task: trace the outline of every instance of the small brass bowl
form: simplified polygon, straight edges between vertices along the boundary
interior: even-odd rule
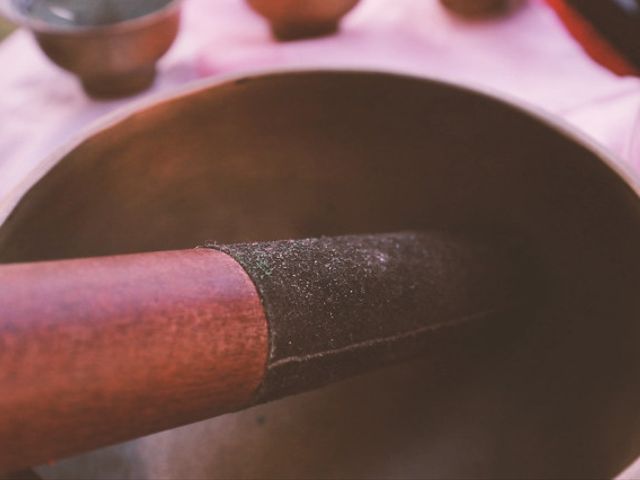
[[[340,19],[347,13],[356,6],[359,0],[246,0],[250,7],[269,21],[273,36],[279,40],[293,40],[334,34],[338,29]]]
[[[109,98],[132,95],[146,89],[153,83],[156,73],[156,63],[167,51],[177,36],[179,25],[181,0],[0,0],[0,11],[18,24],[32,31],[41,48],[54,63],[78,76],[86,92],[92,97]]]
[[[477,17],[491,15],[506,11],[509,7],[509,0],[440,0],[443,5],[451,11],[459,15],[466,17]]]

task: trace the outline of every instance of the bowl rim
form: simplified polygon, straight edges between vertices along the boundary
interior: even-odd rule
[[[184,0],[170,0],[162,7],[137,17],[131,18],[108,24],[100,25],[59,25],[22,14],[14,5],[15,0],[0,0],[0,15],[20,27],[26,28],[38,34],[62,35],[69,36],[93,34],[103,35],[108,34],[116,34],[144,28],[152,25],[165,18],[179,13]]]
[[[26,194],[51,170],[69,154],[83,143],[100,133],[136,115],[154,107],[167,104],[214,88],[282,75],[311,74],[353,74],[371,76],[379,76],[412,80],[434,84],[481,96],[510,107],[539,122],[591,152],[596,157],[626,185],[634,192],[636,199],[640,201],[640,174],[635,171],[616,154],[596,140],[561,118],[529,102],[487,86],[424,75],[387,68],[330,66],[308,67],[289,66],[283,67],[254,68],[208,77],[191,82],[169,91],[155,93],[133,101],[99,118],[71,136],[67,142],[51,151],[5,193],[0,192],[0,229]]]

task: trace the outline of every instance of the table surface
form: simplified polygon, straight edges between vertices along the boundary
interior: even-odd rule
[[[434,0],[364,0],[344,20],[340,34],[331,37],[279,44],[271,39],[267,25],[240,0],[185,0],[181,35],[160,64],[160,75],[151,90],[132,98],[113,101],[92,101],[83,94],[75,78],[48,62],[27,31],[18,30],[0,45],[0,132],[0,223],[24,193],[51,165],[52,152],[120,108],[177,90],[200,79],[238,72],[285,67],[375,68],[438,78],[479,87],[522,101],[558,117],[611,152],[616,160],[633,170],[640,170],[640,79],[616,76],[589,59],[542,0],[529,0],[506,17],[469,21],[450,15]],[[640,464],[625,473],[626,478],[640,477]]]

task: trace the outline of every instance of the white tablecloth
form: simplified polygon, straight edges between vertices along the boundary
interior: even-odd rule
[[[640,79],[618,77],[591,61],[565,30],[553,12],[540,0],[530,0],[508,16],[485,20],[465,21],[446,12],[436,0],[365,0],[345,18],[341,34],[327,38],[278,44],[272,40],[267,25],[240,0],[186,0],[181,34],[168,55],[161,61],[159,78],[152,89],[134,98],[105,102],[92,101],[83,94],[76,80],[47,61],[27,31],[17,31],[0,46],[0,223],[30,184],[34,172],[41,171],[48,155],[91,124],[119,107],[160,92],[168,92],[200,78],[256,69],[283,66],[318,66],[378,68],[430,76],[476,85],[509,95],[555,114],[611,150],[622,162],[640,171]]]

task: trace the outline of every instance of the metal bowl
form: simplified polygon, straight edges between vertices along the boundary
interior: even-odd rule
[[[453,12],[454,12],[465,17],[476,17],[494,14],[505,11],[509,6],[510,3],[514,3],[510,0],[440,0],[440,3]]]
[[[270,74],[208,83],[120,114],[54,158],[55,167],[32,187],[0,230],[0,262],[13,262],[191,247],[207,240],[228,242],[412,229],[461,227],[516,235],[544,265],[547,295],[537,304],[534,323],[513,319],[515,334],[497,339],[491,353],[473,347],[455,352],[430,351],[420,360],[312,392],[86,454],[38,469],[45,478],[522,478],[610,478],[630,463],[640,450],[640,321],[640,248],[640,202],[634,182],[617,168],[607,154],[549,118],[489,95],[432,80],[373,72],[308,71]]]
[[[131,95],[146,89],[153,83],[156,73],[156,62],[166,53],[178,34],[181,0],[53,0],[0,0],[0,12],[22,26],[32,31],[41,48],[54,63],[78,76],[86,92],[93,97],[106,98]]]

